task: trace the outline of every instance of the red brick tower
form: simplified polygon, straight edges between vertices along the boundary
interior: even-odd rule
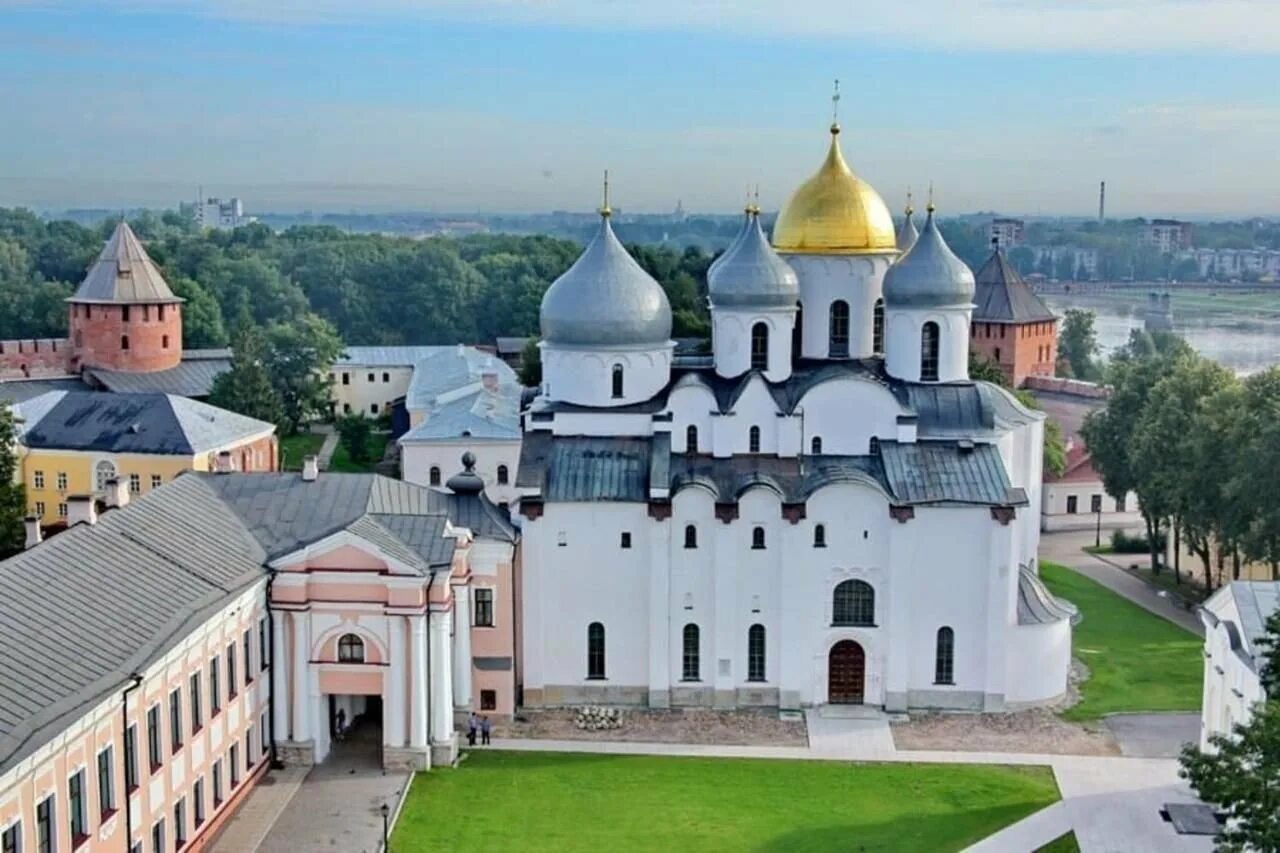
[[[182,339],[181,298],[175,296],[129,226],[121,221],[74,295],[68,299],[70,307],[69,327],[72,348],[71,369],[95,368],[134,373],[159,371],[176,367],[182,360]]]
[[[1014,387],[1020,387],[1028,376],[1054,376],[1057,356],[1057,317],[1014,269],[1002,250],[996,246],[988,260],[975,275],[976,289],[971,324],[971,349],[999,366]]]

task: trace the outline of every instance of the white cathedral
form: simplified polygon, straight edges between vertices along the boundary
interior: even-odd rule
[[[1067,689],[1074,607],[1049,595],[1036,573],[1044,418],[995,385],[968,378],[968,357],[974,276],[946,245],[930,211],[918,236],[909,214],[898,236],[882,198],[846,166],[834,123],[829,152],[819,171],[795,192],[776,221],[771,246],[752,207],[742,229],[708,274],[713,337],[711,357],[675,355],[670,305],[661,287],[630,257],[613,232],[606,198],[598,232],[574,265],[547,292],[541,306],[543,382],[526,415],[518,479],[523,530],[518,636],[526,707],[599,703],[658,707],[802,707],[829,704],[994,711],[1052,701]]]

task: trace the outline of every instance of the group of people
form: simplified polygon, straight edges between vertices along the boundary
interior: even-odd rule
[[[491,733],[491,722],[487,716],[483,715],[478,715],[473,712],[469,715],[468,721],[467,734],[468,746],[476,746],[478,732],[481,739],[481,745],[489,745]]]

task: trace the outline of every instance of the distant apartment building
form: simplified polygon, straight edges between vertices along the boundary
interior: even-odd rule
[[[233,197],[224,200],[215,197],[198,199],[194,207],[194,215],[197,225],[203,228],[230,229],[246,224],[251,220],[245,216],[241,198]]]
[[[1162,254],[1168,254],[1192,248],[1193,227],[1190,222],[1168,219],[1154,219],[1144,227],[1142,234],[1142,243],[1147,246],[1154,247]]]
[[[1202,249],[1181,253],[1179,260],[1191,259],[1197,263],[1200,277],[1209,279],[1272,278],[1280,278],[1280,251],[1261,249]]]
[[[1007,250],[1022,245],[1024,241],[1024,220],[1012,218],[994,218],[989,225],[989,240],[997,243],[1000,248]]]
[[[1099,253],[1097,249],[1068,246],[1039,246],[1029,247],[1034,254],[1034,263],[1037,270],[1048,268],[1050,277],[1060,278],[1064,277],[1060,271],[1067,270],[1065,277],[1076,278],[1095,279],[1097,275],[1099,260]]]

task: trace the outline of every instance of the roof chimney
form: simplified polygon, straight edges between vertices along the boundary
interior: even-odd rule
[[[232,453],[228,450],[223,450],[218,453],[215,460],[215,473],[220,474],[228,474],[234,472],[234,466]]]
[[[42,532],[40,524],[40,520],[37,516],[31,515],[24,518],[25,534],[25,541],[24,548],[29,549],[34,547],[42,541]]]
[[[318,456],[314,455],[308,455],[303,457],[302,474],[302,480],[306,482],[314,482],[318,477],[319,472],[318,461]]]
[[[130,499],[130,495],[126,481],[117,478],[113,478],[106,481],[105,496],[105,503],[108,508],[122,508],[128,505]]]
[[[498,390],[499,380],[497,370],[492,367],[486,367],[481,375],[483,386],[485,390],[493,392]]]
[[[67,498],[68,509],[67,526],[72,527],[82,523],[93,525],[97,523],[97,509],[93,497],[88,495],[74,495]]]

